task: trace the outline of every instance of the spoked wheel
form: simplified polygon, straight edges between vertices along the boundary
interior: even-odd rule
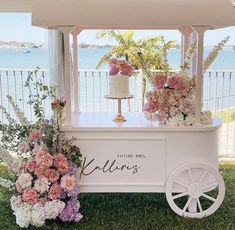
[[[225,187],[223,179],[221,175],[211,166],[200,163],[187,163],[177,168],[172,172],[167,181],[166,188],[166,196],[168,203],[173,211],[179,215],[192,218],[200,218],[211,215],[213,213],[219,208],[223,201],[225,193]]]

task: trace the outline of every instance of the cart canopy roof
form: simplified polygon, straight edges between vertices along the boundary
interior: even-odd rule
[[[108,0],[33,0],[32,7],[32,21],[33,25],[49,28],[60,26],[78,26],[82,28],[93,29],[146,29],[168,28],[173,29],[182,26],[207,26],[214,28],[229,26],[235,25],[235,8],[231,0],[195,0],[193,1],[187,0],[120,0],[116,1]]]

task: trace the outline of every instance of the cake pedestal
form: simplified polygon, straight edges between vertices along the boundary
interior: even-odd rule
[[[122,114],[121,104],[121,100],[124,99],[130,99],[134,97],[133,95],[130,95],[126,97],[115,97],[111,95],[105,95],[104,97],[108,99],[117,99],[118,101],[118,114],[114,117],[113,121],[118,122],[122,122],[126,121],[126,120]]]

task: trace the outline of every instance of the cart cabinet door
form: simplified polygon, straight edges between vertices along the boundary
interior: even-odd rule
[[[163,192],[164,190],[166,171],[166,165],[165,138],[159,137],[146,136],[142,138],[131,136],[127,138],[123,138],[121,135],[108,137],[107,136],[103,138],[101,136],[95,137],[80,137],[77,143],[81,150],[83,156],[82,163],[78,176],[81,189],[82,192],[147,192],[145,191],[152,192]]]

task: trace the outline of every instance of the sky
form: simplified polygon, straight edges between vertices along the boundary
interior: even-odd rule
[[[28,41],[38,43],[43,43],[47,44],[48,38],[48,30],[35,27],[31,26],[31,14],[21,13],[0,13],[0,40],[7,41]],[[230,27],[206,32],[204,41],[206,46],[211,46],[215,45],[226,36],[230,35],[230,41],[226,44],[231,45],[235,45],[235,25],[234,27]],[[175,40],[177,44],[180,44],[181,35],[178,31],[150,30],[139,30],[135,32],[135,39],[144,38],[155,36],[161,36],[163,35],[166,41],[171,40]],[[96,34],[99,30],[84,30],[79,34],[78,41],[80,43],[84,42],[94,44],[112,44],[112,41],[104,40],[103,39],[99,40],[96,39]]]

